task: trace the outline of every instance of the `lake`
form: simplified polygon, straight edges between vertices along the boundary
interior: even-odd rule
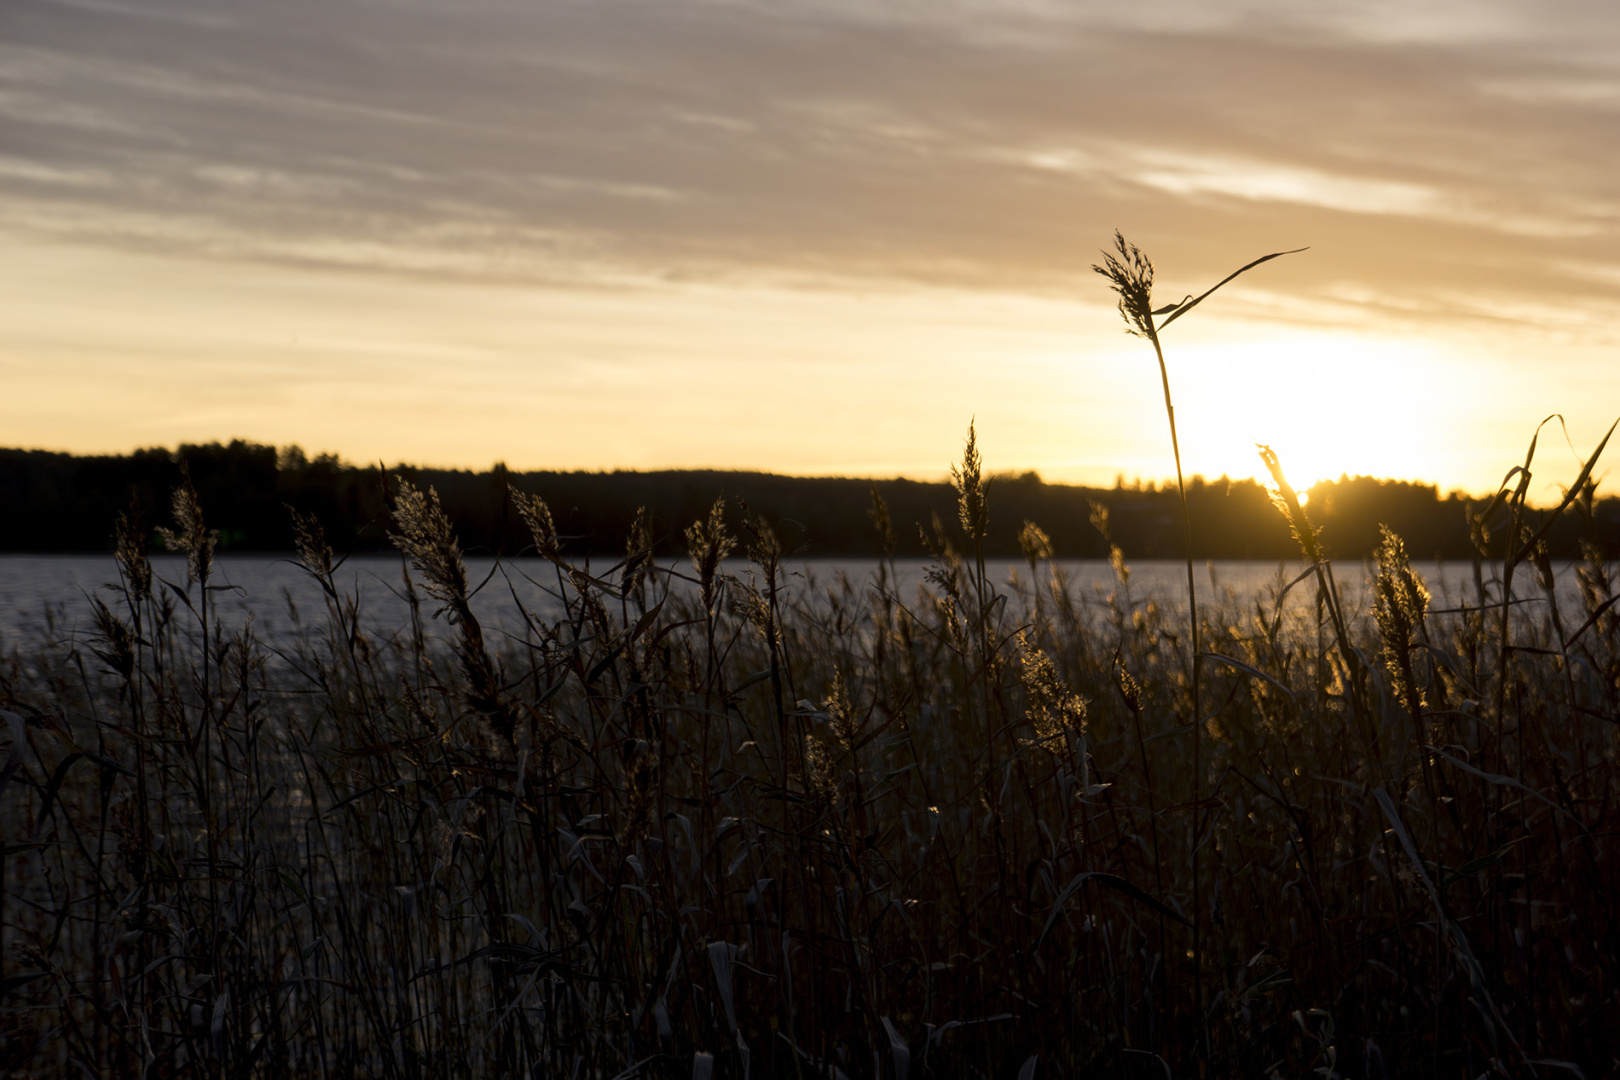
[[[84,638],[93,630],[90,598],[117,576],[111,555],[4,555],[0,557],[0,647],[9,650],[46,634],[58,639]],[[283,555],[225,555],[218,557],[211,583],[228,587],[211,595],[225,626],[238,626],[251,615],[258,635],[272,643],[288,638],[300,625],[325,619],[325,602],[320,587],[290,558]],[[554,568],[538,559],[467,558],[473,580],[485,583],[475,598],[474,610],[490,634],[521,634],[523,623],[513,599],[547,619],[556,613]],[[1110,594],[1137,606],[1150,600],[1175,611],[1186,604],[1185,563],[1171,560],[1147,560],[1130,564],[1129,589],[1122,589],[1110,564],[1103,560],[1056,560],[1078,604],[1102,617]],[[359,596],[363,624],[369,632],[391,633],[408,625],[409,607],[402,594],[401,559],[394,555],[372,554],[349,557],[336,574],[341,587]],[[1245,613],[1305,570],[1303,563],[1218,561],[1196,566],[1200,603],[1208,611],[1223,601]],[[830,588],[870,588],[878,566],[874,560],[797,559],[784,561],[788,589],[801,600],[816,602]],[[1432,610],[1444,609],[1474,595],[1474,564],[1460,561],[1416,566],[1434,595]],[[1348,613],[1369,609],[1367,565],[1346,561],[1333,567]],[[906,603],[914,602],[929,563],[921,558],[896,561],[897,595]],[[991,575],[1004,590],[1028,592],[1030,575],[1025,563],[996,560]],[[1580,605],[1571,566],[1558,566],[1560,602],[1568,618]],[[185,585],[185,562],[180,556],[154,556],[154,570],[161,579]],[[1515,575],[1515,593],[1539,608],[1546,601],[1531,572],[1523,567]],[[1315,591],[1307,581],[1291,592],[1289,603],[1303,613]],[[753,568],[744,560],[727,560],[725,572],[744,578]],[[666,559],[659,566],[690,573],[686,560]],[[437,604],[423,596],[424,614],[431,614]]]

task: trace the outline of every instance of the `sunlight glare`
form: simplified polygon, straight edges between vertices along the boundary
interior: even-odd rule
[[[1255,444],[1273,446],[1292,485],[1302,492],[1319,480],[1362,474],[1396,478],[1432,477],[1443,470],[1444,451],[1432,419],[1437,404],[1452,393],[1445,388],[1446,364],[1431,345],[1322,333],[1296,333],[1268,340],[1186,345],[1175,356],[1172,374],[1189,473],[1263,477]]]

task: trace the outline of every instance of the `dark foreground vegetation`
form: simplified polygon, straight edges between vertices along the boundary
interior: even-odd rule
[[[1475,528],[1476,588],[1431,600],[1392,533],[1379,543],[1376,611],[1346,611],[1301,506],[1281,504],[1313,567],[1250,609],[1205,598],[1197,656],[1184,618],[1133,592],[1122,552],[1112,596],[1087,602],[1049,560],[1054,546],[1034,524],[1019,531],[1028,576],[1009,593],[985,573],[991,522],[1011,515],[986,490],[970,443],[922,595],[896,595],[887,562],[874,580],[791,591],[780,568],[782,523],[717,502],[683,532],[691,566],[679,575],[654,567],[646,521],[631,524],[618,558],[581,561],[538,498],[505,494],[565,611],[510,641],[486,636],[471,611],[460,548],[437,495],[396,480],[387,513],[420,617],[389,637],[366,637],[315,518],[290,519],[299,561],[327,593],[326,615],[274,650],[210,608],[214,535],[192,485],[173,494],[169,542],[190,556],[184,581],[153,577],[144,530],[123,525],[93,638],[13,644],[0,669],[0,946],[0,1067],[31,1076],[166,1077],[1319,1077],[1611,1075],[1620,1023],[1619,636],[1612,569],[1588,543],[1575,604],[1560,601],[1545,540],[1561,520],[1592,523],[1589,484],[1555,516],[1530,511],[1512,489]],[[866,507],[878,550],[896,551],[893,504]],[[753,569],[729,578],[718,567],[735,546]]]
[[[810,556],[875,556],[881,551],[866,519],[872,485],[866,480],[786,477],[760,473],[702,471],[579,473],[438,470],[359,468],[326,455],[310,459],[302,451],[236,441],[99,457],[0,449],[0,551],[107,551],[112,544],[110,521],[127,511],[146,528],[163,522],[170,494],[187,471],[220,534],[220,550],[291,551],[295,540],[285,506],[318,516],[339,552],[388,549],[388,476],[400,475],[421,488],[433,487],[467,551],[512,554],[530,541],[505,496],[508,484],[545,498],[574,551],[617,553],[639,510],[644,509],[655,555],[680,554],[684,526],[704,513],[716,498],[739,499],[777,525],[786,550]],[[984,540],[987,556],[1017,557],[1020,522],[1041,521],[1058,558],[1106,558],[1111,544],[1091,524],[1093,504],[1106,508],[1113,542],[1131,559],[1183,556],[1179,497],[1174,486],[1091,488],[1045,483],[1034,473],[994,478],[998,512]],[[1385,523],[1401,534],[1414,559],[1469,558],[1473,551],[1466,518],[1469,499],[1425,485],[1349,476],[1310,488],[1310,506],[1326,541],[1341,558],[1370,557]],[[1292,559],[1298,551],[1259,483],[1193,477],[1188,488],[1195,558]],[[876,484],[896,523],[896,555],[926,555],[915,525],[954,514],[950,485],[887,479]],[[1580,539],[1592,536],[1611,550],[1620,547],[1620,498],[1596,500],[1590,521],[1560,520],[1546,539],[1554,557],[1578,557]]]

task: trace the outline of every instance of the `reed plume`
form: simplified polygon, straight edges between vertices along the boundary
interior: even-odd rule
[[[114,556],[127,595],[133,609],[139,602],[151,598],[152,570],[147,551],[147,539],[140,527],[136,512],[120,512],[116,518]]]
[[[1084,733],[1088,705],[1083,698],[1072,692],[1059,675],[1049,655],[1021,632],[1016,640],[1019,663],[1019,680],[1025,695],[1027,719],[1035,731],[1037,745],[1055,755],[1066,755],[1069,751],[1069,740]]]
[[[1031,571],[1035,570],[1039,562],[1053,558],[1053,548],[1049,535],[1038,525],[1026,519],[1020,529],[1018,537],[1019,547]]]
[[[561,553],[560,539],[548,504],[538,495],[525,493],[510,485],[508,489],[509,495],[529,533],[536,552],[545,558],[554,558]]]
[[[686,534],[688,555],[696,575],[705,607],[711,611],[715,608],[720,564],[735,548],[736,541],[727,531],[724,518],[725,506],[724,497],[719,497],[712,505],[706,517],[688,527]]]
[[[1403,541],[1386,526],[1380,526],[1381,539],[1376,555],[1378,569],[1374,592],[1374,615],[1383,647],[1383,653],[1391,674],[1391,687],[1400,703],[1412,713],[1415,721],[1419,720],[1424,703],[1422,689],[1416,685],[1412,661],[1413,638],[1423,625],[1430,595],[1420,578],[1412,571]],[[1414,734],[1420,741],[1425,734],[1420,727]]]
[[[453,624],[476,624],[469,603],[470,583],[462,552],[448,516],[443,510],[436,490],[420,491],[402,477],[398,477],[392,512],[395,529],[389,533],[389,539],[410,561],[422,577],[426,591],[444,605],[440,612],[448,613]]]
[[[502,691],[500,669],[486,646],[481,625],[471,607],[471,586],[465,561],[453,527],[432,486],[425,493],[398,476],[392,514],[395,527],[388,537],[423,578],[425,590],[442,604],[438,612],[460,632],[455,650],[466,678],[466,699],[477,713],[487,718],[500,738],[515,750],[516,715]]]
[[[1313,525],[1297,493],[1288,480],[1276,454],[1270,446],[1257,445],[1258,452],[1271,477],[1273,486],[1267,490],[1274,505],[1287,521],[1291,534],[1307,561],[1314,565],[1325,561],[1319,541],[1319,529]]]
[[[187,470],[182,469],[182,485],[174,491],[171,502],[175,527],[159,527],[158,532],[169,549],[186,554],[188,582],[206,586],[213,569],[213,557],[219,538],[218,531],[207,528],[199,498]]]

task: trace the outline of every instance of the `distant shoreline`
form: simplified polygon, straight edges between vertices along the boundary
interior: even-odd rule
[[[645,508],[656,555],[683,553],[685,529],[723,499],[728,518],[740,522],[743,505],[775,528],[787,552],[811,558],[871,558],[886,550],[871,516],[874,491],[887,506],[894,555],[925,556],[922,529],[950,538],[956,525],[955,493],[948,482],[792,476],[717,470],[574,472],[436,469],[402,465],[392,469],[354,466],[328,454],[311,459],[298,450],[239,441],[91,456],[0,448],[0,552],[52,554],[111,550],[113,526],[120,512],[134,514],[148,531],[168,523],[171,494],[189,471],[210,526],[220,532],[219,552],[290,552],[293,542],[288,506],[315,517],[337,552],[388,551],[391,493],[397,477],[437,492],[468,553],[520,555],[530,542],[507,496],[508,485],[547,500],[568,553],[620,554],[638,508]],[[1040,527],[1056,557],[1102,559],[1114,544],[1130,559],[1181,558],[1183,554],[1176,491],[1151,485],[1098,488],[1049,483],[1032,473],[992,477],[988,487],[990,526],[984,553],[998,558],[1018,556],[1025,521]],[[1311,486],[1308,510],[1331,556],[1362,559],[1375,548],[1380,523],[1400,533],[1415,560],[1470,558],[1475,554],[1467,515],[1485,510],[1486,501],[1412,482],[1345,477]],[[1193,476],[1188,486],[1195,559],[1272,560],[1298,558],[1298,548],[1260,483]],[[1553,556],[1573,557],[1585,539],[1610,558],[1620,549],[1620,499],[1604,496],[1563,515],[1546,538]],[[1508,525],[1502,512],[1485,522],[1487,542],[1499,545]]]

